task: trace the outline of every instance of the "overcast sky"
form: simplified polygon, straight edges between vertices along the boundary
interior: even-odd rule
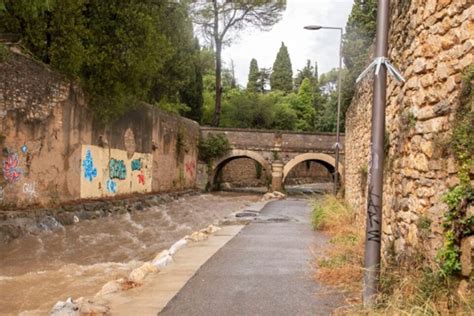
[[[241,33],[239,38],[231,46],[224,49],[223,60],[229,68],[231,59],[233,60],[238,84],[246,86],[250,62],[252,58],[256,58],[260,69],[272,67],[282,40],[288,48],[294,73],[305,66],[307,59],[318,62],[319,74],[326,72],[338,66],[339,30],[326,30],[312,31],[304,30],[302,26],[314,24],[327,26],[344,27],[347,21],[353,2],[352,0],[287,0],[287,7],[280,22],[273,26],[272,30],[268,32],[262,32],[254,30],[247,30]]]

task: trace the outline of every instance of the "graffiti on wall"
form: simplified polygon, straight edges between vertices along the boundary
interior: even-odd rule
[[[7,157],[3,162],[3,173],[5,180],[6,180],[11,183],[17,182],[20,178],[22,174],[22,170],[19,166],[19,161],[18,154],[16,153],[9,153]]]
[[[144,185],[145,185],[145,176],[142,171],[141,173],[137,175],[138,180],[139,184]]]
[[[189,161],[191,162],[187,162],[185,165],[186,172],[192,177],[194,176],[196,166],[194,161]]]
[[[4,197],[4,190],[2,186],[0,186],[0,202],[3,201]]]
[[[115,194],[117,191],[117,184],[114,180],[110,179],[109,178],[106,182],[106,186],[109,193],[111,193]]]
[[[86,155],[85,158],[82,163],[84,173],[84,177],[89,181],[92,182],[92,181],[97,175],[97,169],[94,165],[94,163],[90,149],[87,149]]]
[[[125,180],[126,178],[126,168],[125,164],[123,160],[117,160],[113,158],[111,158],[109,162],[109,175],[111,179],[116,179]]]
[[[28,152],[28,148],[26,144],[24,144],[21,148],[22,153],[25,154]]]
[[[151,168],[153,159],[152,154],[142,153],[133,153],[132,157],[126,151],[112,148],[108,148],[92,145],[83,145],[81,151],[82,161],[89,161],[78,165],[81,166],[81,186],[80,190],[81,198],[91,198],[113,196],[121,194],[144,193],[151,192],[152,186],[152,175]],[[87,174],[91,176],[88,178],[83,177]],[[90,177],[94,181],[89,181]]]
[[[142,168],[141,159],[135,159],[131,161],[131,170],[134,171],[140,171]]]
[[[37,198],[36,190],[36,186],[35,182],[30,182],[32,183],[24,183],[23,186],[23,192],[26,194],[28,201],[32,202],[31,201]]]

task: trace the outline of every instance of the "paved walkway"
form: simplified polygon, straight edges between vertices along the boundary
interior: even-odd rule
[[[342,296],[335,294],[328,294],[329,291],[312,280],[312,271],[311,267],[312,253],[318,253],[327,241],[323,236],[312,231],[310,225],[310,207],[307,200],[288,200],[271,202],[263,209],[257,219],[246,227],[206,262],[181,290],[167,305],[159,315],[223,315],[227,316],[236,315],[327,315],[337,307],[342,305]]]

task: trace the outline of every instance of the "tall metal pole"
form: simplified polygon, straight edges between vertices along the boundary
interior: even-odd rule
[[[383,179],[384,146],[385,117],[386,91],[386,67],[380,67],[378,74],[374,77],[374,91],[372,113],[371,158],[370,165],[368,195],[367,208],[367,221],[365,251],[365,263],[363,302],[365,306],[369,306],[373,304],[376,295],[378,291],[378,283],[380,274],[382,207]],[[388,48],[389,12],[390,5],[389,0],[379,0],[377,12],[377,25],[376,38],[375,57],[387,57]]]
[[[340,35],[339,56],[339,60],[338,83],[338,97],[337,112],[336,133],[335,156],[335,164],[334,187],[334,195],[336,195],[338,190],[339,178],[339,162],[340,140],[340,119],[341,97],[341,83],[342,61],[342,47],[343,29],[339,27],[340,31]]]

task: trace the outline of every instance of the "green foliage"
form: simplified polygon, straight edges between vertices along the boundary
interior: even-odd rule
[[[248,77],[247,87],[247,91],[252,92],[256,92],[258,91],[257,84],[259,77],[259,70],[257,60],[253,58],[251,61],[250,66]]]
[[[460,99],[460,105],[457,110],[454,128],[451,139],[452,148],[460,165],[460,169],[458,174],[462,184],[467,185],[470,183],[469,174],[470,170],[474,164],[474,86],[474,64],[471,64],[465,71]]]
[[[431,228],[432,220],[429,218],[425,216],[421,216],[418,218],[417,225],[418,230],[420,233],[420,237],[424,239],[428,238],[431,232]]]
[[[224,134],[218,134],[214,135],[210,133],[205,139],[201,138],[198,144],[199,159],[205,162],[209,163],[213,160],[222,156],[226,154],[230,149],[230,145],[228,140]]]
[[[440,273],[441,276],[446,277],[450,276],[460,271],[461,269],[459,248],[456,242],[453,230],[445,233],[444,240],[444,244],[442,248],[438,251],[437,255],[437,259],[441,262]]]
[[[347,72],[342,81],[342,102],[341,109],[343,113],[350,105],[354,92],[355,80],[364,69],[369,62],[369,50],[375,38],[376,24],[377,0],[355,0],[345,29],[346,33],[344,35],[342,53],[344,59],[344,63],[347,68]]]
[[[313,90],[313,94],[316,91],[318,83],[317,64],[316,62],[315,67],[312,66],[310,60],[307,60],[307,63],[303,69],[299,70],[298,71],[294,81],[295,89],[297,91],[299,90],[300,86],[304,79],[309,79]]]
[[[416,125],[417,120],[415,115],[412,111],[408,110],[402,114],[402,121],[405,125],[406,126],[411,129],[412,127],[413,129]]]
[[[270,79],[270,83],[272,91],[279,90],[288,93],[293,90],[293,77],[292,66],[290,58],[287,47],[282,43],[273,65],[273,70]]]
[[[192,109],[200,108],[200,104],[199,49],[193,36],[192,25],[186,4],[167,0],[156,2],[124,0],[100,1],[96,0],[59,1],[48,0],[2,0],[4,10],[0,11],[0,32],[19,33],[22,37],[22,43],[40,60],[67,74],[79,78],[88,95],[90,107],[103,122],[111,121],[136,105],[138,101],[157,103],[164,99],[171,104],[187,103]]]
[[[8,49],[4,44],[0,43],[0,63],[7,61],[7,60],[10,54]]]
[[[345,205],[339,200],[335,197],[331,195],[325,195],[324,198],[319,199],[314,201],[313,205],[312,218],[312,225],[314,230],[324,230],[331,227],[334,227],[343,223],[352,222],[354,215],[350,208]]]
[[[213,126],[219,126],[220,122],[222,99],[221,89],[222,69],[222,48],[231,44],[233,38],[235,38],[237,33],[250,25],[263,30],[267,29],[279,21],[281,17],[281,13],[286,7],[286,0],[272,1],[268,0],[250,1],[209,1],[202,0],[191,2],[194,17],[194,21],[200,28],[204,36],[211,44],[215,51],[215,77],[216,77],[214,114],[212,120]]]
[[[443,201],[448,205],[448,210],[444,215],[443,226],[445,230],[444,241],[444,245],[439,251],[437,257],[441,264],[441,275],[448,276],[460,271],[460,259],[459,246],[462,238],[474,234],[474,216],[468,216],[466,208],[474,203],[474,189],[471,184],[469,173],[474,163],[474,141],[472,136],[474,133],[474,91],[473,87],[474,75],[474,63],[466,70],[463,82],[463,88],[461,94],[460,105],[457,111],[451,140],[452,148],[459,164],[458,176],[461,183],[453,188],[443,196]]]

